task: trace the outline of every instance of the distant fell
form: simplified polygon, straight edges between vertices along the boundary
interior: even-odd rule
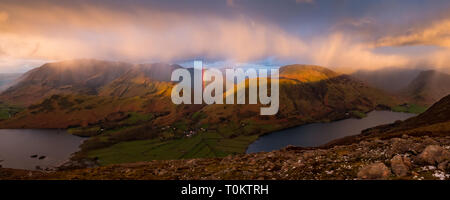
[[[26,106],[39,102],[46,98],[56,94],[69,95],[111,95],[119,96],[123,94],[116,91],[128,91],[134,89],[131,87],[145,87],[151,91],[153,86],[148,86],[158,82],[166,82],[170,81],[170,77],[173,70],[182,66],[163,64],[159,63],[153,64],[141,64],[137,65],[123,62],[118,62],[89,59],[80,59],[50,63],[45,64],[26,73],[21,77],[11,86],[0,95],[0,100],[10,103]],[[143,93],[132,93],[129,95],[138,95]]]
[[[436,102],[450,93],[450,75],[445,73],[432,70],[428,70],[420,73],[406,88],[402,90],[401,94],[417,103],[421,104],[430,105]]]

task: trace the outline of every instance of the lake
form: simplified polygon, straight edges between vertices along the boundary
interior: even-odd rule
[[[264,152],[268,152],[281,149],[289,145],[304,147],[313,147],[322,145],[336,139],[348,136],[360,134],[362,130],[376,126],[395,122],[397,120],[403,120],[415,116],[415,114],[386,111],[371,111],[364,119],[356,119],[352,118],[328,123],[317,123],[300,126],[275,132],[262,136],[248,147],[247,153]]]
[[[79,146],[86,139],[72,135],[63,130],[35,129],[0,129],[0,164],[4,168],[29,169],[34,170],[38,166],[43,169],[57,166],[68,160],[73,153],[79,150]],[[32,158],[31,155],[37,155],[37,158]],[[38,159],[42,156],[45,156],[45,158]]]

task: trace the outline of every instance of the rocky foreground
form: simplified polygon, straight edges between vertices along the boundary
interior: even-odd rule
[[[293,147],[289,147],[282,150],[268,153],[261,153],[231,156],[223,158],[159,161],[114,165],[94,168],[49,172],[41,172],[20,170],[0,169],[0,179],[105,179],[172,180],[205,180],[209,179],[216,180],[230,179],[285,180],[336,180],[371,179],[450,180],[450,136],[437,137],[433,138],[427,136],[413,137],[404,135],[400,138],[394,138],[386,140],[373,139],[349,145],[337,146],[326,149],[309,149]]]

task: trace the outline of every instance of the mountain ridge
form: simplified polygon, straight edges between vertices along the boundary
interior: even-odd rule
[[[74,93],[85,94],[96,94],[99,88],[122,75],[127,70],[133,66],[129,64],[117,62],[102,61],[90,59],[82,59],[78,60],[73,60],[51,63],[47,63],[24,74],[20,81],[0,94],[0,99],[6,102],[14,102],[15,104],[28,105],[39,101],[54,94],[70,94]]]
[[[426,70],[428,71],[423,71],[405,88],[401,92],[404,96],[420,104],[430,105],[436,102],[450,93],[450,75],[445,73],[434,70]]]

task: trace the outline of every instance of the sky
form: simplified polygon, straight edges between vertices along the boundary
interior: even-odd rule
[[[272,65],[297,64],[309,64],[318,65],[342,71],[373,70],[389,67],[422,68],[435,68],[450,72],[450,1],[446,0],[163,0],[80,0],[76,1],[62,0],[0,0],[0,73],[24,72],[43,63],[69,59],[88,58],[126,61],[136,63],[158,62],[179,63],[195,59],[202,59],[211,63],[252,63]]]

